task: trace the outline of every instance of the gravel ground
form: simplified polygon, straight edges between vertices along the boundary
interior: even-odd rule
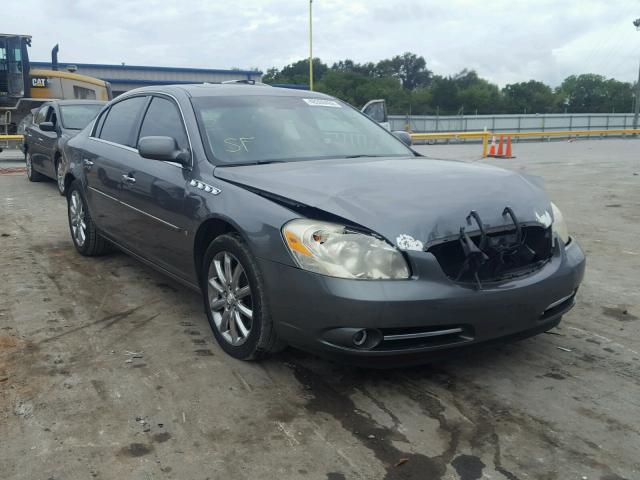
[[[4,479],[331,479],[366,479],[635,480],[640,478],[640,344],[640,246],[640,142],[634,139],[515,144],[516,159],[490,161],[508,168],[542,176],[551,195],[564,212],[572,232],[588,254],[587,274],[576,307],[554,331],[514,344],[423,367],[380,371],[337,365],[291,349],[263,363],[242,363],[227,357],[215,343],[197,295],[121,253],[95,259],[79,257],[72,246],[66,220],[66,206],[53,183],[28,183],[23,173],[0,174],[0,477]],[[477,160],[480,145],[416,147],[429,156]],[[0,158],[0,167],[23,166],[19,156],[12,161],[5,151]]]

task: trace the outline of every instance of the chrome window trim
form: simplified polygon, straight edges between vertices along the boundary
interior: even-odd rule
[[[97,137],[89,137],[89,139],[116,147],[124,149],[135,153],[138,154],[138,150],[132,147],[114,142],[105,140]]]
[[[177,226],[148,213],[133,206],[99,190],[93,187],[89,186],[89,189],[106,197],[120,204],[129,208],[171,228],[176,231],[182,231],[182,229]]]
[[[87,137],[91,140],[104,143],[112,146],[124,149],[130,151],[139,155],[139,153],[137,149],[124,145],[94,137]],[[176,162],[168,161],[159,161],[159,162],[178,168],[183,169],[185,166]],[[139,157],[142,158],[144,157]]]
[[[108,116],[108,114],[112,106],[122,101],[139,96],[163,96],[170,97],[178,108],[182,120],[182,124],[188,139],[190,155],[190,161],[189,165],[182,165],[175,162],[164,162],[183,169],[187,166],[190,170],[194,165],[193,148],[190,134],[188,128],[187,128],[183,110],[177,97],[169,93],[158,91],[145,91],[127,95],[125,94],[119,97],[117,101],[110,104],[104,114]],[[104,142],[111,145],[121,147],[138,153],[137,149],[124,145],[104,140],[94,136],[95,131],[96,121],[99,116],[95,120],[88,138]],[[144,121],[144,116],[141,120]]]

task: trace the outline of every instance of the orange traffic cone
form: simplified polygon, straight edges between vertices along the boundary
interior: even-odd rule
[[[512,154],[512,148],[511,139],[509,135],[507,138],[506,152],[504,158],[515,158]]]
[[[503,152],[503,147],[504,139],[503,135],[500,135],[499,140],[498,148],[497,153],[495,156],[497,158],[502,158],[504,157]]]
[[[495,136],[492,136],[492,139],[489,152],[488,157],[495,157],[496,153],[496,141]]]

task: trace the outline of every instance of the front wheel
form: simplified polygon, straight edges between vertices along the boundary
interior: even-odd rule
[[[253,360],[281,350],[284,346],[277,338],[264,288],[264,281],[255,258],[239,235],[231,233],[216,238],[206,251],[203,264],[202,287],[205,308],[210,325],[217,340],[223,350],[230,355],[241,360]]]
[[[95,225],[87,208],[85,200],[81,190],[81,186],[80,182],[76,180],[70,187],[67,195],[68,205],[68,215],[70,231],[73,242],[78,252],[85,256],[95,256],[107,253],[110,249],[110,245],[106,239],[99,234]]]
[[[25,154],[25,159],[27,175],[29,181],[34,182],[39,182],[44,180],[45,178],[43,175],[33,169],[32,158],[31,154],[28,150]]]

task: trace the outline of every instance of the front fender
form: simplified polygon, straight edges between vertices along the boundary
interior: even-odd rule
[[[220,190],[220,194],[210,194],[191,186],[187,196],[187,205],[191,204],[197,209],[191,214],[198,218],[199,224],[209,219],[214,218],[222,220],[233,226],[246,241],[253,254],[259,257],[285,264],[296,266],[283,240],[281,229],[284,224],[300,215],[281,205],[236,185],[215,178],[209,183]]]

